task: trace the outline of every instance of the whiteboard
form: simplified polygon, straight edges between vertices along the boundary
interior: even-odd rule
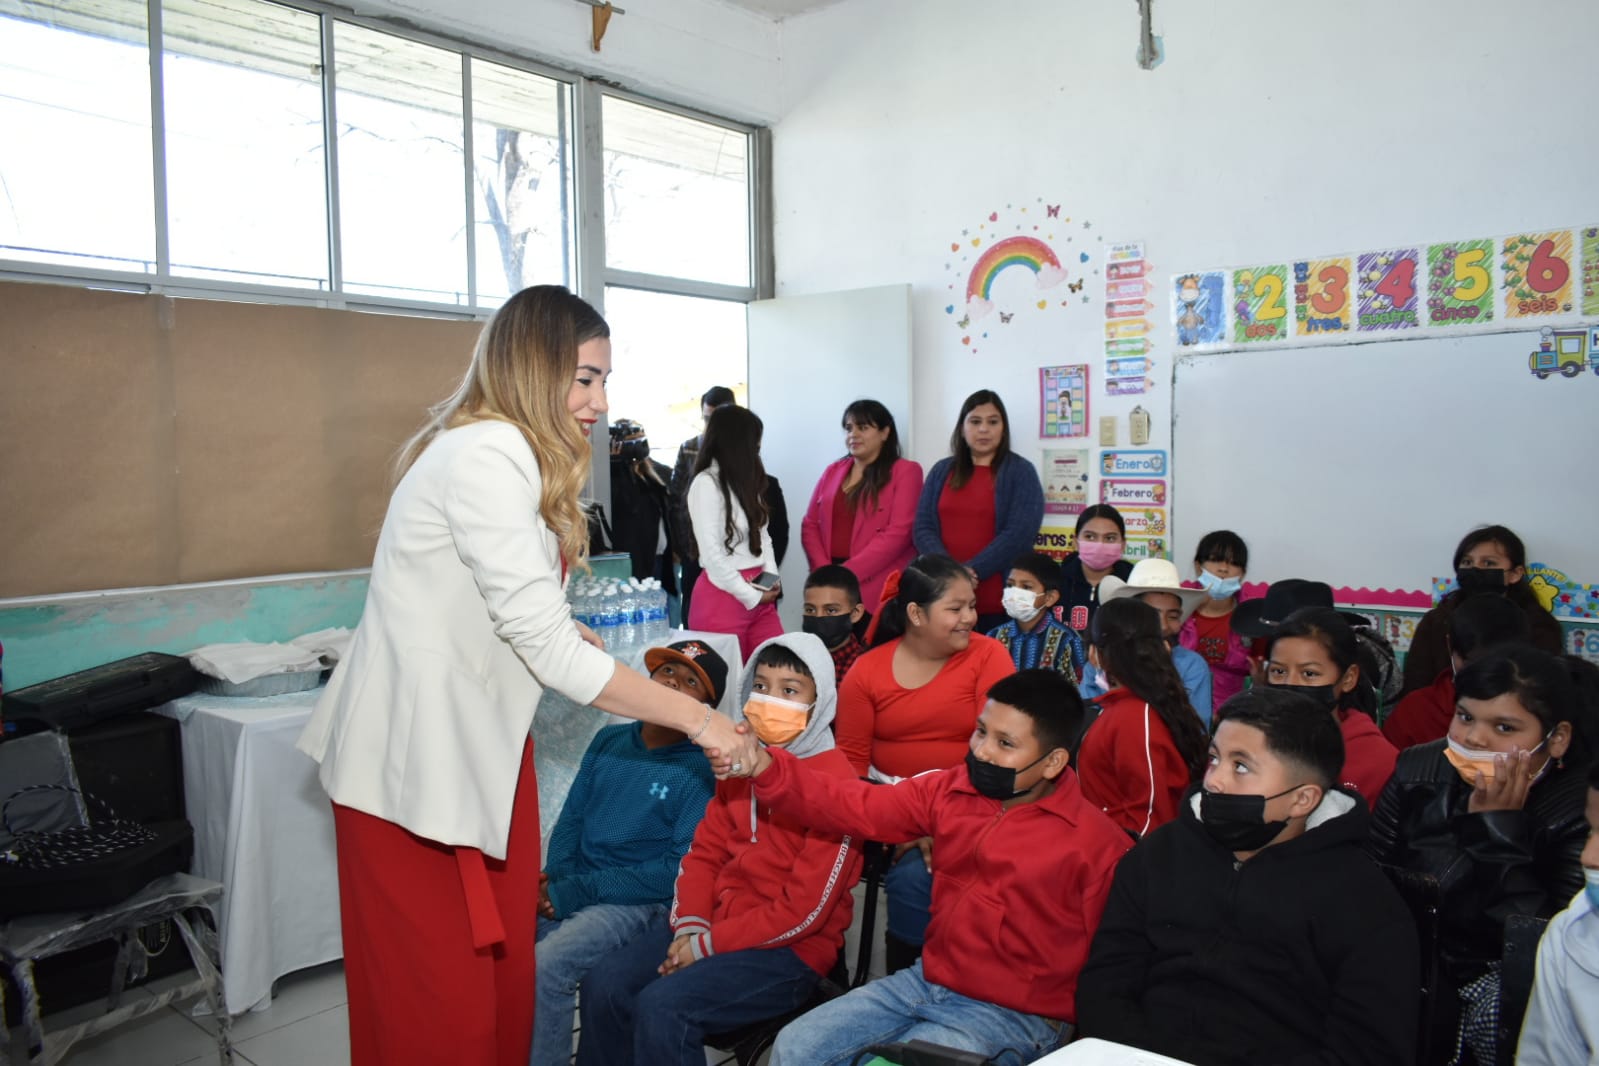
[[[1599,581],[1599,504],[1594,467],[1599,454],[1599,380],[1590,363],[1576,377],[1539,380],[1529,370],[1529,355],[1540,346],[1537,330],[1309,348],[1185,354],[1175,362],[1173,407],[1173,529],[1178,562],[1187,574],[1198,539],[1211,529],[1232,528],[1249,543],[1251,581],[1298,577],[1325,580],[1336,588],[1417,590],[1452,572],[1450,553],[1467,530],[1499,522],[1515,530],[1527,544],[1530,561],[1556,566],[1577,581]]]
[[[882,401],[895,418],[904,454],[911,438],[911,317],[909,284],[784,298],[751,303],[748,309],[749,365],[749,405],[763,419],[762,461],[768,473],[780,480],[789,515],[792,536],[781,572],[785,592],[778,607],[786,631],[799,630],[808,565],[799,534],[805,511],[824,466],[846,455],[841,424],[844,407],[859,397]]]

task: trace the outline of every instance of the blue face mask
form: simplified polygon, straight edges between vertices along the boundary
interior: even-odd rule
[[[1220,578],[1202,567],[1199,574],[1199,582],[1213,600],[1222,601],[1237,595],[1241,589],[1242,579],[1237,577],[1224,579]]]
[[[1589,903],[1595,910],[1599,912],[1599,870],[1584,868],[1585,884],[1585,890]]]

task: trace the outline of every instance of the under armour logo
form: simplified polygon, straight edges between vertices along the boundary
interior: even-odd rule
[[[667,786],[657,782],[652,784],[649,791],[652,797],[662,800],[666,798],[669,790]]]

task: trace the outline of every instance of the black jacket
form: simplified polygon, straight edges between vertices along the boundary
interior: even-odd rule
[[[670,566],[658,568],[658,551],[662,522],[666,521],[668,560],[675,546],[674,532],[669,519],[669,469],[662,464],[649,459],[647,471],[631,462],[613,458],[611,462],[611,518],[614,550],[631,555],[633,578],[646,578],[661,575],[666,591],[673,594],[677,591]]]
[[[1457,984],[1473,978],[1502,954],[1504,920],[1513,914],[1549,917],[1564,908],[1585,883],[1579,857],[1588,832],[1585,817],[1587,791],[1584,771],[1575,768],[1559,769],[1551,762],[1545,777],[1532,787],[1523,811],[1467,812],[1471,790],[1444,756],[1444,739],[1406,749],[1400,754],[1392,777],[1373,808],[1370,850],[1378,862],[1432,875],[1441,883],[1439,948],[1447,973]]]
[[[1419,965],[1414,922],[1382,872],[1361,852],[1370,826],[1365,804],[1351,793],[1329,792],[1302,836],[1264,849],[1242,864],[1209,837],[1198,820],[1192,791],[1177,819],[1155,830],[1122,860],[1077,989],[1078,1024],[1083,1035],[1117,1041],[1205,1066],[1411,1066],[1415,1057]]]
[[[1084,572],[1080,557],[1073,551],[1061,563],[1062,578],[1059,603],[1063,621],[1069,625],[1073,624],[1071,614],[1074,607],[1086,607],[1088,620],[1082,627],[1083,633],[1087,632],[1094,613],[1099,605],[1098,588],[1089,584]],[[1114,564],[1111,571],[1113,575],[1125,581],[1131,573],[1132,564],[1123,558]]]
[[[1449,621],[1462,598],[1456,590],[1446,596],[1418,622],[1403,664],[1403,689],[1401,695],[1430,685],[1451,663],[1447,639]],[[1564,650],[1564,634],[1559,621],[1550,614],[1523,581],[1507,587],[1505,595],[1524,610],[1528,618],[1531,644],[1552,654],[1561,654]]]

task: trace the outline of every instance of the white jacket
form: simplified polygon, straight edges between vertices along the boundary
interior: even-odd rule
[[[544,687],[554,688],[581,705],[593,702],[616,667],[608,654],[583,642],[564,599],[558,541],[539,514],[542,485],[534,455],[517,428],[492,420],[446,431],[424,451],[393,492],[378,543],[365,608],[347,657],[340,663],[297,745],[321,764],[320,778],[332,801],[390,821],[439,844],[474,846],[490,857],[504,858],[523,747]]]
[[[1599,1063],[1599,913],[1583,891],[1578,892],[1569,907],[1554,917],[1542,936],[1537,955],[1537,976],[1523,1024],[1515,1062],[1520,1066],[1578,1066]]]
[[[746,608],[753,610],[760,602],[762,593],[742,577],[741,571],[757,567],[774,574],[778,569],[768,526],[762,526],[757,537],[751,538],[747,518],[735,497],[731,497],[733,513],[734,549],[730,552],[725,545],[728,508],[724,505],[719,479],[719,465],[714,462],[691,480],[686,501],[702,568],[708,580],[717,588],[733,596]]]

